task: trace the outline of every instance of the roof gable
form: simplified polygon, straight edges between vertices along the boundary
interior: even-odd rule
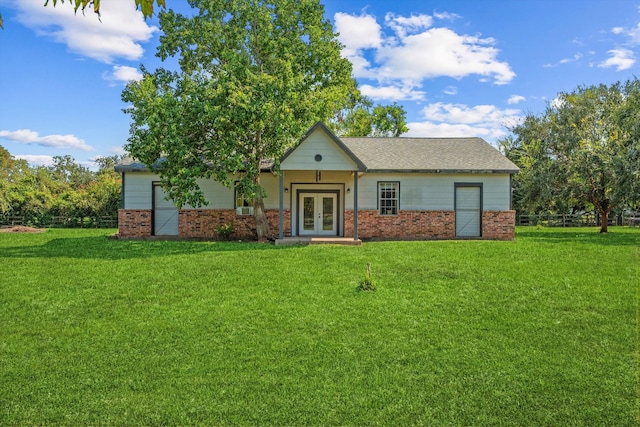
[[[364,170],[364,166],[358,157],[354,155],[350,149],[325,125],[318,121],[314,126],[311,127],[297,145],[287,151],[280,161],[280,170]]]

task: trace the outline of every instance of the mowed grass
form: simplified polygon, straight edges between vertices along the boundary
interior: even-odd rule
[[[640,424],[640,229],[614,227],[604,236],[595,229],[550,229],[520,228],[514,242],[468,241],[374,242],[358,247],[321,246],[281,247],[266,244],[164,241],[120,241],[106,239],[114,230],[53,230],[40,234],[0,234],[0,425],[461,425],[554,425],[632,426]],[[377,292],[357,292],[369,261]]]

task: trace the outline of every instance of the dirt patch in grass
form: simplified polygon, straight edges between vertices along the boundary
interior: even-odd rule
[[[13,233],[37,233],[47,231],[44,229],[37,228],[25,226],[11,226],[9,227],[4,227],[0,228],[0,232]]]

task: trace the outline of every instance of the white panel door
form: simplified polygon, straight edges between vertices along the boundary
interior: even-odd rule
[[[461,237],[481,237],[481,186],[460,186],[455,188],[455,200],[456,208],[455,212],[456,232],[456,236]]]
[[[178,210],[172,201],[166,199],[166,194],[160,185],[153,183],[153,198],[154,196],[153,217],[153,227],[154,235],[178,235]]]
[[[337,235],[337,195],[333,193],[301,193],[299,198],[300,202],[299,209],[299,235],[314,235],[323,236],[321,235],[333,236]]]

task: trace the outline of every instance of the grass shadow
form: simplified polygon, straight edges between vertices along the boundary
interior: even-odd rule
[[[116,240],[103,236],[84,237],[55,238],[45,242],[32,245],[9,246],[0,248],[0,258],[65,258],[117,260],[122,259],[147,258],[217,252],[236,252],[274,250],[286,250],[292,247],[278,246],[268,243],[196,241],[130,240]]]

